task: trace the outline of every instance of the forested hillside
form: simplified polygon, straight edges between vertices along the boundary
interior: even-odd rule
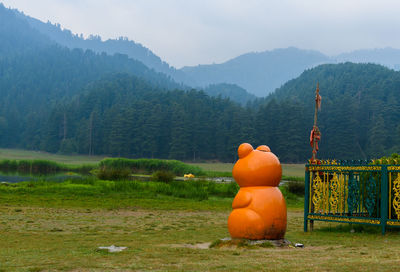
[[[74,34],[68,29],[62,29],[60,24],[45,23],[39,20],[26,15],[16,10],[6,9],[0,2],[0,37],[3,42],[1,55],[9,55],[16,52],[20,53],[33,48],[40,48],[45,45],[54,44],[71,49],[81,49],[84,51],[89,50],[100,54],[105,53],[110,55],[119,54],[123,54],[134,60],[141,62],[149,68],[166,75],[176,82],[195,87],[198,86],[194,80],[181,70],[178,70],[163,61],[149,49],[140,44],[123,37],[116,39],[110,39],[103,41],[99,35],[91,35],[86,39],[82,35]],[[234,101],[244,104],[248,101],[255,99],[255,96],[250,94],[245,90],[233,84],[217,84],[208,87],[204,85],[206,93],[212,96],[230,97]]]
[[[1,140],[3,145],[13,145],[19,143],[20,129],[27,125],[31,125],[38,112],[47,111],[50,106],[57,102],[70,97],[80,92],[85,85],[100,78],[104,75],[117,72],[127,72],[146,79],[154,86],[161,86],[165,89],[177,88],[180,86],[162,74],[158,74],[148,68],[141,63],[130,59],[123,55],[108,56],[104,54],[98,55],[90,51],[84,51],[77,49],[71,50],[54,45],[26,54],[21,54],[16,57],[0,59],[0,116],[7,119],[12,126],[7,126],[8,131]]]
[[[27,22],[23,20],[18,20],[15,14],[11,10],[7,9],[0,2],[0,59],[6,57],[10,57],[19,54],[35,50],[41,48],[50,44],[51,43],[50,39],[31,28]]]
[[[110,39],[103,41],[99,35],[91,35],[86,39],[82,35],[74,34],[69,29],[62,29],[59,24],[53,24],[50,22],[45,23],[39,20],[26,15],[14,9],[13,12],[22,21],[28,23],[30,27],[48,39],[61,45],[71,49],[80,48],[84,50],[91,50],[97,53],[102,53],[104,52],[111,55],[116,54],[125,54],[131,58],[141,62],[151,69],[165,74],[172,77],[175,81],[184,83],[192,86],[193,81],[183,72],[172,67],[158,56],[154,54],[151,50],[136,42],[129,40],[125,37],[120,37],[117,39]]]
[[[89,50],[75,49],[71,50],[56,44],[29,26],[25,21],[20,19],[11,11],[0,5],[0,36],[1,40],[0,47],[0,142],[2,147],[22,146],[28,148],[33,148],[40,137],[38,133],[38,127],[49,112],[50,108],[61,101],[71,98],[82,90],[84,86],[111,73],[126,72],[145,79],[154,86],[161,86],[164,90],[183,87],[173,81],[166,76],[148,68],[140,62],[129,58],[125,55],[117,54],[111,56],[104,54],[97,54]]]
[[[267,144],[284,162],[297,162],[306,160],[310,156],[309,135],[312,125],[313,119],[316,82],[319,82],[322,96],[322,109],[319,113],[319,126],[322,133],[319,156],[327,158],[356,159],[372,158],[399,151],[400,143],[400,102],[397,94],[400,88],[400,74],[378,65],[345,63],[336,65],[323,65],[304,72],[300,77],[287,83],[274,94],[264,100],[256,107],[243,107],[224,99],[210,97],[198,91],[161,91],[133,77],[125,75],[117,75],[103,80],[91,86],[78,98],[62,107],[55,107],[46,127],[41,128],[43,134],[41,145],[49,151],[107,154],[135,157],[152,157],[173,158],[185,160],[202,159],[216,159],[226,161],[234,161],[236,154],[235,150],[240,143],[245,141],[255,144]]]
[[[400,151],[400,73],[379,65],[346,63],[344,64],[326,64],[306,71],[298,78],[289,82],[279,89],[271,96],[279,101],[289,99],[294,102],[301,102],[305,107],[304,112],[309,116],[313,115],[314,94],[317,81],[320,85],[322,100],[322,109],[319,115],[319,126],[322,133],[321,150],[321,156],[328,157],[365,158],[377,157]]]
[[[40,130],[43,134],[40,145],[47,150],[53,152],[73,152],[93,154],[111,154],[116,156],[135,157],[147,157],[170,158],[186,160],[212,158],[230,161],[235,159],[235,151],[236,146],[247,139],[248,132],[252,132],[250,126],[251,113],[238,105],[225,99],[212,98],[204,93],[195,90],[189,91],[165,91],[152,87],[146,82],[135,77],[124,74],[119,74],[101,80],[87,87],[83,94],[77,97],[71,102],[54,108],[49,119]]]
[[[211,85],[203,91],[191,90],[177,83],[164,74],[156,72],[138,61],[121,54],[109,55],[81,49],[71,49],[61,46],[37,31],[13,12],[0,6],[0,143],[0,147],[33,149],[54,152],[88,154],[104,154],[116,156],[170,158],[185,160],[206,160],[235,161],[238,144],[249,141],[255,146],[267,143],[283,162],[303,162],[310,157],[309,134],[313,123],[315,88],[319,81],[322,98],[322,109],[319,115],[319,125],[322,135],[318,156],[326,158],[355,159],[377,157],[400,151],[400,73],[378,65],[352,63],[321,65],[303,72],[299,77],[288,82],[267,97],[255,99],[239,86],[228,84]],[[231,97],[242,105],[225,97]]]
[[[212,84],[204,88],[204,92],[211,96],[216,97],[220,96],[223,98],[227,98],[240,104],[245,105],[249,102],[253,102],[256,98],[257,97],[249,93],[244,89],[234,84],[220,83],[218,84]]]

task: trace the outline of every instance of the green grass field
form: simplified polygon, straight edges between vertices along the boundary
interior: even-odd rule
[[[303,243],[305,248],[207,248],[210,243],[229,236],[227,228],[227,219],[230,213],[232,198],[221,198],[215,197],[201,201],[160,195],[148,197],[141,192],[104,192],[100,193],[90,186],[73,190],[60,190],[61,187],[44,190],[28,187],[30,192],[13,190],[0,184],[0,271],[256,271],[394,271],[400,261],[400,232],[390,231],[382,237],[379,228],[363,228],[354,226],[354,233],[350,225],[316,222],[314,232],[303,233],[303,222],[302,201],[288,207],[288,223],[286,239],[294,243]],[[99,250],[98,247],[112,245],[129,247],[124,251],[114,254]]]
[[[85,178],[61,183],[47,182],[31,182],[15,184],[0,184],[0,271],[286,271],[395,271],[400,263],[400,229],[389,229],[385,235],[381,235],[380,228],[355,225],[320,222],[315,222],[314,231],[303,233],[303,198],[290,194],[282,187],[288,206],[288,224],[285,238],[294,243],[303,243],[305,248],[222,247],[209,249],[208,245],[228,236],[227,222],[234,194],[232,184],[221,184],[215,185],[211,182],[174,182],[169,184],[153,182],[100,181],[95,178]],[[71,157],[43,153],[0,149],[0,159],[43,159],[76,165],[81,163],[98,162],[101,158],[78,156]],[[220,172],[231,172],[232,164],[218,164],[196,164],[207,171]],[[303,177],[303,165],[283,165],[283,175]],[[111,245],[128,247],[124,252],[109,253],[97,247]]]

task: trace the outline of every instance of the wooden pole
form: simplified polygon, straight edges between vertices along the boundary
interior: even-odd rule
[[[314,122],[313,128],[315,131],[318,130],[317,126],[318,110],[318,106],[319,88],[319,83],[317,83],[316,93],[315,104]],[[312,160],[314,161],[316,158],[316,151],[317,153],[316,146],[316,141],[314,137],[313,139],[313,145]]]

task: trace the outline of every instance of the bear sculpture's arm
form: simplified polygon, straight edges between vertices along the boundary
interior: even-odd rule
[[[247,207],[250,203],[252,199],[252,194],[249,192],[243,191],[239,191],[233,201],[232,206],[233,209],[239,208],[243,208]]]

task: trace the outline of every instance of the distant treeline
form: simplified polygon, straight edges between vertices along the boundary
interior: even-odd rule
[[[40,146],[51,152],[105,154],[137,158],[142,157],[170,158],[184,160],[218,159],[224,161],[235,161],[237,146],[243,142],[250,142],[255,146],[267,143],[283,162],[301,162],[310,157],[309,134],[313,123],[314,103],[316,81],[319,81],[322,95],[322,108],[319,114],[319,126],[322,133],[319,156],[329,158],[354,159],[374,158],[397,152],[400,146],[400,100],[398,94],[400,90],[400,78],[399,73],[377,65],[348,64],[324,65],[305,72],[301,77],[286,84],[272,96],[242,107],[226,99],[212,98],[201,92],[195,91],[161,91],[148,85],[142,80],[126,75],[117,75],[101,81],[87,88],[84,94],[67,103],[54,108],[47,122],[40,129],[42,134]]]
[[[199,91],[162,91],[135,77],[119,74],[91,85],[79,96],[72,101],[54,107],[48,119],[42,125],[35,128],[40,134],[40,141],[29,147],[55,152],[93,154],[106,154],[136,158],[146,157],[169,158],[184,160],[216,159],[224,161],[235,161],[237,146],[243,142],[250,142],[255,146],[267,143],[283,162],[301,162],[310,157],[309,132],[313,123],[315,82],[319,79],[322,98],[322,109],[319,113],[319,124],[322,135],[319,155],[323,157],[347,159],[373,158],[396,152],[400,144],[400,106],[398,94],[400,84],[399,73],[376,65],[348,64],[338,65],[324,65],[306,72],[300,78],[290,82],[277,91],[275,95],[244,107],[225,99],[210,97]],[[25,143],[32,144],[28,139]]]
[[[0,118],[1,146],[16,146],[29,149],[38,149],[52,152],[88,154],[106,154],[134,158],[164,158],[184,160],[206,160],[235,161],[237,147],[244,141],[254,145],[267,144],[283,162],[302,162],[310,157],[309,134],[313,122],[315,87],[319,80],[322,98],[322,109],[319,115],[319,126],[322,133],[319,156],[327,158],[354,159],[372,158],[397,152],[400,145],[400,105],[399,100],[400,80],[399,73],[376,65],[346,64],[338,65],[324,65],[305,72],[301,77],[286,84],[273,95],[243,107],[227,99],[209,97],[205,93],[197,91],[164,90],[149,84],[145,80],[125,74],[116,74],[90,84],[72,99],[56,100],[46,108],[36,103],[36,109],[18,120],[9,107],[3,108]],[[14,124],[18,121],[25,125]],[[25,100],[30,107],[35,108]]]

